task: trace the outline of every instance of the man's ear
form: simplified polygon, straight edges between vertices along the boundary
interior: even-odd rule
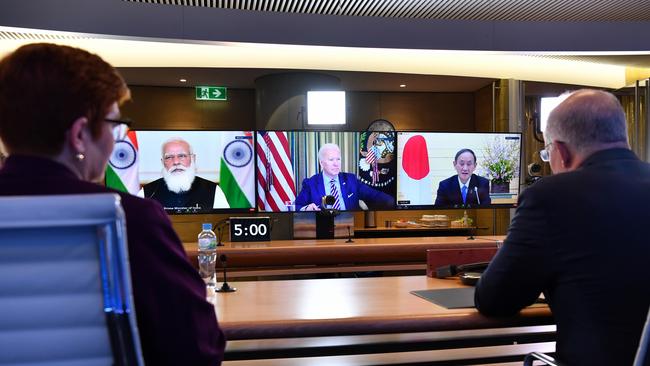
[[[68,131],[68,141],[75,154],[76,153],[84,153],[86,149],[86,145],[88,136],[88,121],[86,117],[80,117],[74,121],[72,125]]]
[[[560,155],[561,159],[562,167],[567,168],[571,167],[572,164],[575,157],[573,153],[569,147],[563,142],[559,141],[555,141],[554,144]]]

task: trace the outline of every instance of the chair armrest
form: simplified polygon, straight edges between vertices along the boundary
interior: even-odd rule
[[[524,366],[532,366],[534,361],[537,360],[542,361],[545,365],[556,366],[562,366],[562,364],[556,361],[554,358],[547,355],[543,353],[536,352],[532,352],[528,354],[527,354],[524,360]]]

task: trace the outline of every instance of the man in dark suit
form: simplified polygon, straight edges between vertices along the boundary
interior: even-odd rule
[[[328,143],[319,148],[319,161],[322,171],[303,181],[301,190],[296,199],[295,204],[297,209],[303,211],[320,211],[322,207],[322,198],[329,195],[334,197],[335,201],[331,208],[339,210],[359,210],[359,200],[363,200],[369,209],[391,209],[394,205],[394,198],[382,192],[374,189],[360,182],[354,174],[341,172],[341,157],[340,148],[335,144]]]
[[[476,206],[489,205],[491,201],[489,194],[489,181],[485,178],[473,174],[476,167],[476,154],[470,149],[465,148],[457,152],[453,161],[453,165],[458,174],[444,180],[439,183],[436,199],[434,205],[441,207],[471,207]]]
[[[553,313],[557,326],[557,357],[568,365],[631,365],[650,303],[649,279],[650,243],[647,233],[648,217],[647,211],[650,206],[650,166],[637,158],[628,145],[625,115],[616,97],[606,92],[594,90],[581,90],[572,94],[551,112],[544,135],[546,145],[540,154],[543,160],[549,161],[554,175],[543,178],[525,190],[521,196],[505,242],[477,284],[475,296],[476,306],[481,313],[491,316],[508,316],[533,303],[542,291]]]

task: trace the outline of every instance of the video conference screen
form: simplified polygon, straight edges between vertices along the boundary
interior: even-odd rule
[[[156,200],[171,214],[234,212],[288,212],[333,209],[343,211],[413,209],[512,207],[517,203],[520,182],[519,171],[521,148],[521,133],[372,132],[274,131],[196,131],[142,130],[129,132],[125,140],[116,142],[106,173],[106,186]]]
[[[254,133],[250,131],[162,131],[130,131],[124,141],[116,141],[106,172],[106,185],[136,195],[153,199],[161,203],[167,213],[176,214],[226,212],[246,212],[255,210],[255,184]]]
[[[450,133],[428,132],[397,132],[397,182],[396,205],[398,209],[462,208],[499,207],[515,205],[519,194],[520,178],[521,135],[517,133]]]
[[[331,132],[309,131],[257,131],[256,145],[257,173],[257,208],[261,212],[319,211],[325,209],[334,209],[342,211],[375,210],[389,210],[395,208],[396,166],[395,133],[385,132]]]

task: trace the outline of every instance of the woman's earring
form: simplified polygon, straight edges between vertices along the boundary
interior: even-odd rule
[[[83,161],[85,159],[85,155],[82,153],[77,153],[75,156],[78,161]]]

